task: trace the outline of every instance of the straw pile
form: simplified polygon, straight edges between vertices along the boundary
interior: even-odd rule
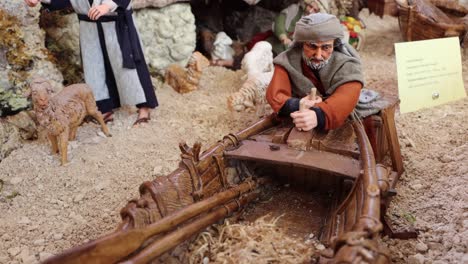
[[[277,227],[276,223],[280,217],[274,218],[267,215],[256,220],[255,222],[230,224],[227,220],[223,225],[216,226],[211,229],[200,234],[190,246],[190,251],[189,263],[225,263],[229,264],[234,263],[254,263],[258,264],[275,263],[315,263],[316,261],[314,254],[316,250],[315,247],[323,247],[314,237],[312,233],[307,239],[295,239],[285,234],[282,230]]]

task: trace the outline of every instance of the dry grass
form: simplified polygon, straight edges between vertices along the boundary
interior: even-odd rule
[[[293,238],[284,233],[276,224],[278,220],[281,216],[276,218],[267,215],[258,219],[254,222],[248,222],[231,224],[227,221],[222,225],[215,226],[209,231],[202,232],[191,245],[189,263],[254,263],[258,264],[269,263],[309,263],[313,262],[313,256],[315,252],[315,246],[319,242],[312,240],[313,236],[303,241]]]

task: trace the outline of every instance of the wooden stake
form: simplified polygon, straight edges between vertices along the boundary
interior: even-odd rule
[[[315,88],[311,88],[311,92],[309,96],[310,101],[311,100],[315,100],[316,98],[316,94],[317,88],[313,87]]]
[[[301,100],[300,103],[299,111],[302,112],[307,109],[305,102]]]

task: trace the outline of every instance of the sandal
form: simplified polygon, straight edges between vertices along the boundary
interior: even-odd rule
[[[133,123],[132,127],[136,127],[140,124],[145,123],[149,123],[150,119],[151,120],[150,116],[149,112],[147,117],[136,118],[138,119]]]
[[[108,123],[114,121],[113,115],[113,111],[109,111],[111,112],[107,112],[103,114],[103,119],[105,123]]]

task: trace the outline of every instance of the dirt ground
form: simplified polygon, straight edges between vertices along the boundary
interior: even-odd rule
[[[92,123],[83,125],[78,131],[77,141],[70,143],[69,157],[71,161],[68,166],[61,167],[57,156],[51,156],[47,142],[36,141],[27,143],[0,163],[0,178],[3,182],[0,186],[0,263],[35,263],[64,250],[100,236],[113,230],[120,221],[119,210],[131,199],[137,197],[139,185],[143,182],[168,173],[175,169],[179,160],[178,142],[185,140],[190,145],[199,140],[207,147],[232,131],[237,131],[256,120],[255,113],[231,113],[226,107],[226,97],[240,87],[241,72],[235,72],[219,67],[211,67],[204,73],[199,90],[185,95],[178,94],[171,88],[155,81],[156,90],[160,105],[152,114],[150,123],[135,129],[129,128],[136,117],[135,109],[122,109],[116,113],[115,121],[109,125],[113,137],[105,138],[98,135],[99,127]],[[468,193],[466,189],[468,178],[468,98],[456,102],[407,114],[397,114],[396,121],[406,171],[403,175],[398,186],[398,195],[392,203],[391,213],[395,217],[402,217],[414,223],[420,234],[418,239],[406,240],[383,239],[389,247],[395,263],[468,263]],[[393,43],[401,41],[397,18],[388,17],[380,18],[363,11],[362,16],[367,25],[366,42],[361,52],[368,87],[390,94],[397,95],[396,69]],[[463,62],[465,90],[468,87],[468,61],[465,56]]]

